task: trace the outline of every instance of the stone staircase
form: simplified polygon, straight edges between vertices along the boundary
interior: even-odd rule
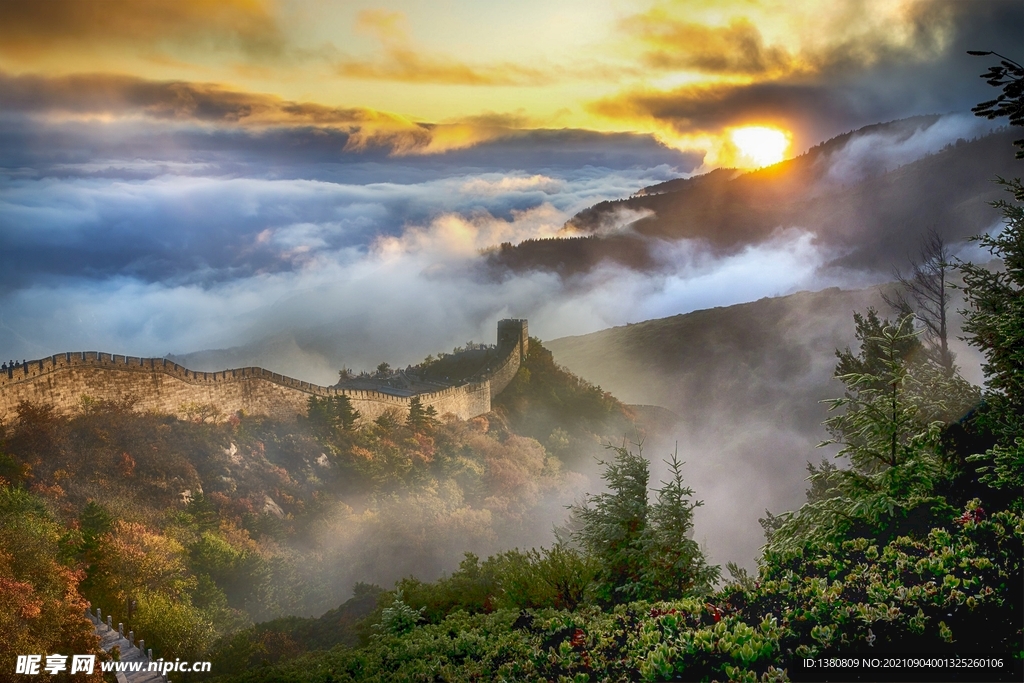
[[[129,631],[125,634],[123,624],[119,623],[115,629],[111,616],[107,616],[104,623],[100,608],[96,608],[95,615],[90,608],[86,610],[86,614],[93,624],[95,633],[100,637],[102,649],[109,653],[117,646],[120,653],[119,660],[123,662],[144,662],[143,669],[147,668],[149,662],[154,661],[152,649],[146,650],[144,640],[135,640],[134,631]],[[145,671],[137,672],[116,672],[117,683],[168,683],[167,674]]]

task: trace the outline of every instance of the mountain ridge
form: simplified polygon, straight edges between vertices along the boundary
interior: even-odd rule
[[[962,136],[935,152],[923,153],[905,164],[891,149],[915,137],[933,135],[941,117],[929,116],[873,125],[835,137],[790,160],[745,173],[725,169],[650,186],[628,198],[600,202],[572,216],[558,237],[504,244],[486,254],[489,267],[496,272],[551,271],[567,276],[587,272],[605,261],[637,270],[664,268],[656,256],[661,243],[691,240],[714,252],[729,254],[769,240],[781,230],[795,228],[812,234],[818,244],[833,251],[832,265],[884,272],[903,254],[915,249],[922,235],[933,229],[952,245],[989,228],[998,217],[988,204],[1003,194],[991,180],[995,175],[1009,176],[1018,171],[1003,151],[1015,135],[1005,128],[968,140]]]
[[[544,341],[559,364],[610,392],[625,403],[655,405],[677,414],[680,418],[659,428],[666,436],[645,445],[653,466],[676,447],[685,463],[687,480],[706,502],[699,512],[697,528],[706,530],[711,557],[717,561],[755,557],[764,541],[756,521],[766,510],[794,509],[803,503],[807,463],[830,457],[835,451],[816,448],[828,435],[821,423],[829,414],[825,400],[843,395],[844,387],[834,376],[836,350],[856,345],[853,313],[872,307],[887,315],[881,286],[858,290],[826,289],[707,309],[610,328],[593,333]],[[954,348],[969,380],[981,381],[977,354],[957,339]],[[953,316],[950,329],[959,329],[959,317]]]

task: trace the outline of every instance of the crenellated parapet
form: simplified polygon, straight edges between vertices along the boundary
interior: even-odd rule
[[[61,414],[71,414],[80,409],[84,398],[115,401],[131,396],[137,409],[178,415],[188,405],[213,405],[225,416],[240,411],[286,420],[305,414],[310,396],[326,397],[346,394],[365,420],[373,420],[391,409],[407,415],[413,396],[392,394],[381,391],[320,386],[257,367],[248,367],[212,372],[193,371],[167,359],[128,356],[89,351],[57,354],[46,358],[25,362],[0,373],[0,420],[11,420],[21,400],[51,405]],[[490,400],[510,382],[525,355],[524,347],[525,321],[500,321],[499,326],[499,349],[507,353],[497,368],[481,380],[417,394],[423,406],[433,406],[438,415],[452,414],[465,420],[490,411]],[[502,331],[517,333],[502,344]]]

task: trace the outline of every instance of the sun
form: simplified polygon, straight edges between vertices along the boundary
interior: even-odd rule
[[[756,167],[768,166],[783,161],[790,144],[790,133],[774,128],[762,126],[748,126],[731,130],[730,136],[733,143],[738,149],[740,157],[737,161]]]

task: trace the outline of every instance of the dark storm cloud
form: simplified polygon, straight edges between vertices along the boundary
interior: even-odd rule
[[[951,36],[936,59],[917,58],[913,53],[903,60],[897,55],[885,55],[870,69],[849,74],[839,84],[864,102],[863,114],[876,121],[901,117],[911,113],[966,112],[980,101],[990,98],[992,89],[979,76],[987,67],[985,60],[967,55],[967,50],[993,50],[1013,55],[1020,51],[1021,37],[1024,32],[1024,4],[1015,1],[995,0],[983,2],[960,2],[956,0],[937,0],[917,3],[919,22],[927,22],[932,15],[945,14],[950,17]]]
[[[86,121],[42,123],[27,117],[7,117],[0,125],[0,175],[30,177],[94,177],[141,179],[172,173],[186,175],[224,175],[275,178],[305,178],[347,183],[388,182],[421,182],[440,175],[524,169],[572,170],[587,167],[611,169],[644,168],[666,164],[688,173],[701,163],[701,154],[678,152],[662,145],[648,135],[570,130],[509,131],[507,136],[439,154],[394,158],[387,147],[369,147],[355,151],[346,147],[350,135],[332,128],[280,127],[257,130],[216,127],[151,125],[144,122],[120,122],[116,125]]]

